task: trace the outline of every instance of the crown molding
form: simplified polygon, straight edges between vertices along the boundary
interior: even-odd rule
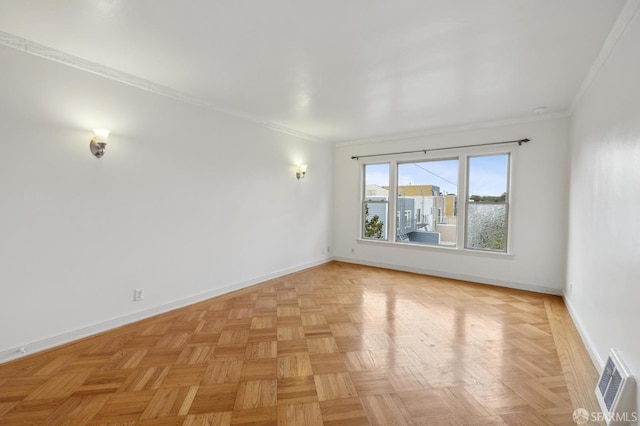
[[[333,142],[328,140],[322,139],[317,137],[294,129],[289,127],[284,126],[274,122],[255,121],[263,126],[278,132],[281,133],[297,137],[305,140],[322,144],[326,144],[333,145]]]
[[[23,38],[12,34],[0,31],[0,44],[46,59],[56,62],[125,84],[156,94],[176,100],[200,106],[209,107],[208,103],[203,100],[185,94],[170,88],[103,65],[92,62]]]
[[[640,0],[627,0],[624,6],[606,39],[598,55],[591,66],[572,102],[569,111],[572,115],[583,97],[597,75],[604,66],[615,49],[616,46],[629,25],[631,21],[640,8]]]
[[[274,122],[261,120],[254,116],[216,105],[211,102],[103,65],[92,62],[23,38],[0,30],[0,44],[37,56],[88,72],[162,96],[208,109],[250,122],[277,132],[320,144],[332,144],[339,147],[401,140],[450,133],[548,120],[570,117],[595,78],[607,61],[632,19],[640,8],[640,0],[627,0],[599,53],[582,83],[568,110],[563,112],[493,121],[486,121],[457,125],[428,128],[410,132],[402,132],[353,140],[329,141]]]
[[[366,138],[354,140],[337,142],[334,146],[338,147],[362,145],[374,143],[387,142],[424,137],[434,135],[454,133],[520,124],[532,122],[544,121],[561,119],[570,117],[571,113],[567,111],[562,112],[543,114],[533,116],[519,117],[501,120],[487,121],[481,121],[473,123],[448,126],[436,127],[410,132],[402,132],[376,137]]]
[[[46,59],[88,72],[106,78],[174,100],[209,109],[262,126],[274,131],[317,143],[329,143],[319,138],[296,130],[277,123],[261,120],[256,117],[234,110],[216,105],[209,101],[199,98],[133,75],[99,64],[81,58],[0,30],[0,44]]]

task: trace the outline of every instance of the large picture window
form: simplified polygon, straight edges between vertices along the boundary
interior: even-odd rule
[[[480,154],[460,152],[456,156],[412,161],[404,159],[380,164],[364,164],[363,177],[362,220],[362,238],[369,240],[384,240],[398,244],[464,249],[508,253],[509,184],[511,153]]]

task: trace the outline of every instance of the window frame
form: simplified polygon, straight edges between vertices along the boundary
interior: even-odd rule
[[[511,202],[511,174],[513,154],[510,151],[505,153],[473,154],[467,155],[466,162],[466,171],[467,175],[466,186],[465,213],[464,222],[465,226],[464,241],[464,249],[492,253],[509,253],[509,237]],[[469,218],[469,211],[468,207],[471,194],[470,193],[470,166],[471,158],[495,156],[507,155],[506,188],[506,196],[504,202],[473,202],[474,205],[505,205],[505,246],[504,250],[493,250],[491,249],[468,247],[468,236],[467,229]]]
[[[388,161],[373,161],[371,162],[361,162],[360,165],[361,183],[360,188],[361,192],[359,209],[360,213],[360,223],[359,240],[361,241],[374,242],[390,242],[390,232],[391,212],[392,212],[390,203],[391,193],[391,163]],[[366,184],[366,166],[371,165],[382,165],[385,164],[389,165],[389,194],[386,201],[382,200],[367,200],[367,197],[376,197],[368,194],[367,193]],[[387,238],[370,238],[364,236],[366,219],[365,216],[365,204],[386,204],[387,217],[385,222],[386,232],[382,232]]]
[[[461,158],[457,155],[445,154],[441,156],[417,159],[401,160],[396,161],[395,167],[396,171],[395,182],[396,194],[399,194],[399,177],[401,165],[408,164],[434,162],[449,161],[456,161],[458,170],[458,189],[460,186],[460,164]],[[455,246],[436,244],[429,244],[415,243],[405,240],[397,241],[396,239],[392,240],[401,244],[446,248],[458,248],[459,244],[457,232],[460,230],[457,219],[456,220],[456,235]],[[440,207],[435,207],[436,219],[436,225],[446,225],[447,221],[445,220],[446,214],[446,198],[444,198],[444,204]],[[402,231],[404,232],[406,228],[406,224]],[[397,225],[396,230],[400,228]],[[396,195],[396,202],[398,197]]]
[[[516,191],[513,176],[513,172],[517,162],[517,152],[516,147],[503,147],[499,148],[478,146],[464,149],[452,149],[441,153],[427,152],[427,154],[410,154],[390,155],[384,160],[369,161],[365,158],[357,160],[361,175],[360,188],[360,229],[357,241],[363,243],[382,244],[397,247],[415,248],[421,250],[455,253],[488,257],[513,257],[513,235],[514,195]],[[458,159],[458,186],[459,190],[457,195],[457,230],[455,246],[442,246],[403,241],[397,241],[397,229],[399,224],[397,218],[398,166],[405,163],[445,160]],[[467,211],[469,183],[469,157],[501,155],[508,155],[507,178],[507,204],[505,223],[506,230],[504,251],[467,247]],[[377,164],[389,164],[389,193],[387,203],[388,214],[387,221],[387,239],[364,238],[364,205],[366,188],[365,177],[365,166]]]

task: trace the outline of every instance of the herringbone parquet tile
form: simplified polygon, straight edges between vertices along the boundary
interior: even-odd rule
[[[596,410],[592,391],[596,378],[559,297],[334,262],[149,319],[107,333],[0,366],[0,424],[145,425],[288,424],[292,425],[511,424],[572,424],[571,413],[580,406]],[[569,363],[577,358],[583,361],[579,366]]]

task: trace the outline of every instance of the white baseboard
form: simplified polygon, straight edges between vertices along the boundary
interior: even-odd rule
[[[569,299],[565,293],[563,299],[568,311],[585,346],[594,365],[597,369],[600,374],[604,367],[604,360],[600,356],[596,350],[594,345],[581,321]]]
[[[16,347],[0,351],[0,363],[13,360],[80,339],[148,318],[228,293],[258,284],[262,282],[297,272],[326,263],[331,262],[331,258],[327,257],[315,261],[276,271],[253,278],[175,301],[109,320],[37,341],[32,342]]]
[[[560,296],[563,294],[562,290],[555,288],[540,286],[501,280],[491,279],[462,274],[451,273],[421,268],[367,261],[341,257],[332,258],[337,261],[362,265],[378,267],[388,269],[446,278],[479,283],[535,292]]]

